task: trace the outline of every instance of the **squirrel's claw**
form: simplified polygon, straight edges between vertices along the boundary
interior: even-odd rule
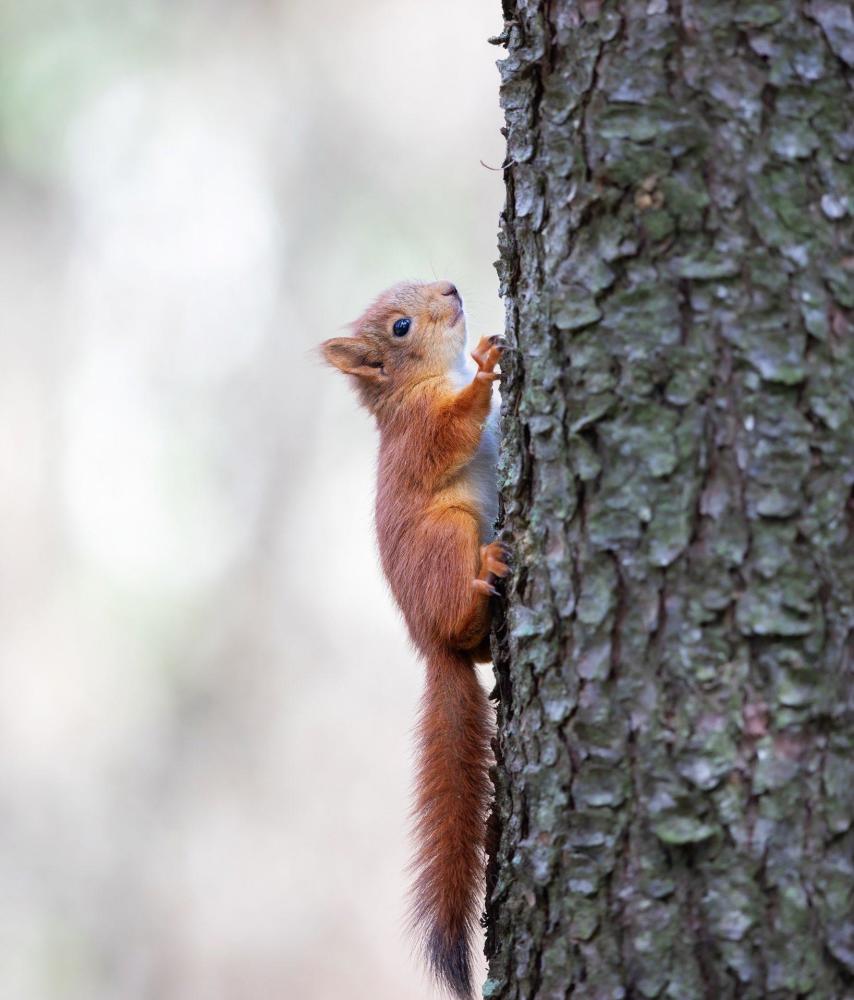
[[[499,363],[504,350],[504,343],[503,338],[497,335],[481,337],[480,341],[471,356],[479,367],[478,376],[492,374],[495,365]]]
[[[481,562],[478,578],[473,581],[474,588],[479,592],[488,596],[498,596],[498,592],[494,585],[493,581],[508,575],[510,569],[506,562],[509,558],[509,550],[505,543],[496,540],[486,545],[480,547]]]

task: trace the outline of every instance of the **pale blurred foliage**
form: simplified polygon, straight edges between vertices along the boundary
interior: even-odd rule
[[[494,58],[485,38],[500,28],[499,0],[160,2],[5,0],[0,5],[0,937],[1,1000],[184,998],[404,1000],[434,995],[414,968],[403,926],[410,741],[422,676],[378,572],[371,526],[374,431],[339,377],[320,366],[312,347],[354,317],[376,291],[402,277],[453,277],[467,298],[471,336],[502,328],[493,261],[502,176],[483,168],[504,156]]]

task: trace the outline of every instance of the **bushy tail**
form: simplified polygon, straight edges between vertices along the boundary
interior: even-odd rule
[[[469,655],[444,650],[428,657],[426,685],[418,735],[418,766],[415,820],[417,852],[412,866],[415,874],[411,921],[423,945],[427,963],[438,980],[461,1000],[469,1000],[472,994],[471,941],[480,917],[483,887],[485,824],[491,789],[488,773],[491,757],[492,712]]]

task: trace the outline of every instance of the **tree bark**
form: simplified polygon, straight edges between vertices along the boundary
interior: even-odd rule
[[[838,0],[614,0],[505,0],[507,58],[501,63],[508,152],[499,270],[507,311],[508,359],[503,389],[502,532],[514,547],[516,568],[494,640],[499,707],[494,844],[488,873],[487,944],[490,971],[483,995],[501,999],[845,997],[854,995],[852,789],[850,645],[854,596],[852,389],[850,165],[854,136],[846,72],[854,58],[851,9]]]

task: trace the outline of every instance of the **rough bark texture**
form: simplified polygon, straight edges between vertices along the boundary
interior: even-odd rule
[[[519,1000],[573,997],[847,997],[852,993],[852,738],[850,664],[854,571],[850,500],[852,477],[852,337],[845,313],[854,303],[850,225],[851,103],[846,79],[854,48],[850,6],[835,0],[744,2],[705,0],[505,0],[507,58],[501,63],[509,161],[500,264],[511,354],[504,390],[503,498],[506,536],[517,550],[505,621],[496,638],[499,721],[495,849],[489,875],[486,997]]]

